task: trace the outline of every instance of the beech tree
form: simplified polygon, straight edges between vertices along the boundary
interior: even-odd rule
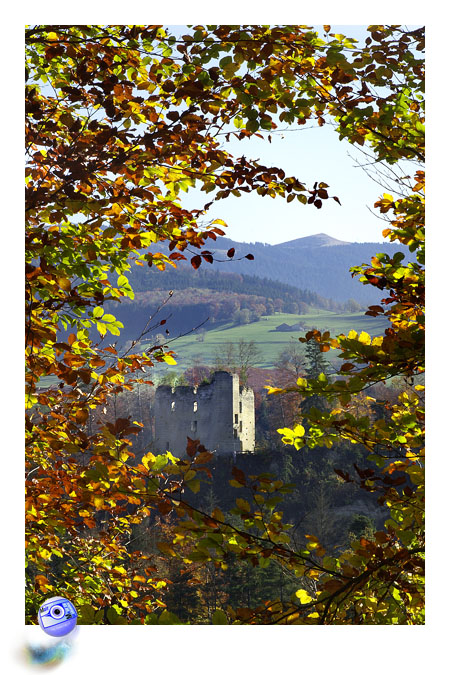
[[[412,379],[423,372],[423,170],[418,166],[424,159],[422,29],[410,31],[399,26],[371,26],[364,47],[325,26],[326,40],[306,26],[195,26],[179,38],[160,26],[29,26],[26,30],[26,217],[26,471],[27,621],[34,621],[43,597],[58,594],[75,598],[84,623],[171,622],[159,593],[166,584],[148,555],[130,546],[132,527],[156,513],[178,517],[172,543],[160,542],[160,551],[168,556],[207,562],[225,570],[230,552],[245,563],[264,567],[275,561],[299,579],[299,588],[290,601],[283,598],[260,607],[214,612],[213,623],[421,623],[423,614],[423,432],[422,383],[388,407],[389,417],[372,424],[345,412],[353,397],[370,385],[399,375]],[[365,445],[377,468],[341,478],[359,481],[363,489],[376,490],[392,513],[384,531],[356,542],[352,551],[331,559],[312,535],[305,551],[294,549],[276,501],[290,487],[265,475],[248,477],[234,467],[231,485],[238,490],[235,513],[242,525],[231,524],[217,507],[208,513],[189,504],[188,491],[197,492],[212,455],[197,442],[189,441],[186,458],[150,453],[134,463],[130,437],[139,432],[139,424],[123,417],[91,429],[90,412],[105,405],[112,396],[147,382],[155,362],[175,363],[174,352],[158,344],[143,352],[137,340],[126,352],[116,348],[122,325],[101,305],[134,296],[126,274],[134,264],[154,266],[161,271],[188,257],[194,268],[215,262],[209,248],[224,231],[224,221],[205,222],[212,203],[247,191],[321,207],[330,196],[325,182],[307,186],[298,178],[245,157],[233,157],[221,140],[267,137],[282,124],[304,125],[308,120],[334,124],[339,137],[372,152],[375,160],[393,170],[398,162],[411,162],[414,173],[401,181],[402,195],[383,194],[375,206],[392,220],[384,236],[410,246],[418,261],[402,266],[402,256],[381,255],[353,272],[389,295],[368,310],[372,315],[385,314],[392,325],[383,337],[372,339],[365,333],[336,337],[314,330],[301,339],[318,341],[322,350],[337,348],[344,361],[340,379],[331,383],[325,374],[314,380],[299,379],[296,388],[303,396],[322,395],[334,402],[329,411],[310,416],[307,437],[301,424],[281,430],[284,441],[297,447],[331,444],[339,436]],[[195,186],[210,200],[189,211],[183,206],[182,194]],[[165,254],[151,248],[156,242],[168,245]]]

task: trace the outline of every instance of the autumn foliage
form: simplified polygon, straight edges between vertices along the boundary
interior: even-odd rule
[[[26,406],[26,476],[27,620],[33,622],[44,597],[61,594],[75,600],[84,623],[171,622],[164,610],[164,590],[170,582],[153,554],[131,547],[132,528],[157,517],[172,517],[170,536],[159,548],[166,556],[226,569],[230,554],[246,564],[265,566],[273,560],[298,578],[298,589],[290,601],[278,599],[256,608],[202,610],[203,621],[218,623],[423,623],[423,399],[424,301],[424,197],[423,31],[372,25],[363,47],[325,27],[325,40],[305,26],[196,26],[178,38],[160,26],[29,26],[26,30]],[[151,384],[151,367],[158,362],[174,363],[173,353],[156,345],[143,353],[137,342],[125,353],[116,344],[123,325],[103,309],[103,303],[134,297],[127,275],[133,264],[154,266],[161,271],[187,257],[195,268],[214,263],[213,243],[224,231],[224,221],[204,222],[213,203],[245,191],[321,207],[332,196],[324,182],[309,186],[279,168],[230,154],[222,140],[268,137],[282,124],[328,123],[332,119],[338,134],[393,169],[401,165],[400,193],[383,194],[376,206],[389,222],[383,235],[410,247],[418,261],[402,266],[402,254],[377,256],[357,270],[382,293],[379,304],[368,308],[369,315],[385,314],[391,325],[383,337],[354,332],[336,337],[314,331],[301,339],[318,341],[322,350],[338,349],[343,362],[339,378],[299,379],[294,389],[304,397],[319,395],[330,401],[329,410],[308,412],[308,433],[301,423],[281,429],[284,442],[297,447],[331,446],[340,437],[365,446],[375,468],[340,477],[376,493],[392,513],[383,531],[357,541],[351,550],[331,558],[312,535],[305,550],[295,550],[276,500],[290,488],[268,476],[246,476],[235,467],[229,483],[243,495],[236,499],[236,521],[230,523],[218,507],[208,512],[189,505],[189,494],[198,492],[201,477],[208,476],[211,452],[190,440],[185,458],[148,453],[139,461],[133,456],[132,439],[141,427],[131,419],[119,418],[100,426],[94,413],[116,395],[138,384]],[[351,412],[353,397],[372,385],[396,377],[408,378],[412,388],[386,407],[387,414],[377,424]],[[185,209],[181,194],[196,186],[204,195],[196,209]],[[166,244],[166,253],[151,252],[154,243]],[[271,389],[281,397],[289,386]],[[406,179],[403,166],[413,167]]]

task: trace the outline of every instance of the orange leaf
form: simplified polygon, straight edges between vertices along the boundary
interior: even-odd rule
[[[71,290],[71,283],[69,279],[65,277],[57,277],[57,282],[59,286],[62,290],[67,291],[67,292]]]

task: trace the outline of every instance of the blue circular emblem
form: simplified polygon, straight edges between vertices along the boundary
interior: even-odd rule
[[[72,602],[62,597],[58,596],[49,599],[44,602],[39,609],[38,616],[39,624],[46,634],[56,637],[65,636],[75,628],[77,621],[77,612]]]

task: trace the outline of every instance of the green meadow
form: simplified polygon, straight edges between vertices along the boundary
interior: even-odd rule
[[[198,332],[178,338],[170,337],[167,346],[175,352],[176,366],[156,365],[150,376],[155,382],[166,373],[171,372],[179,374],[196,364],[215,365],[216,355],[222,351],[227,343],[238,343],[241,338],[247,341],[254,341],[260,352],[260,358],[255,365],[261,368],[272,369],[280,354],[290,343],[294,342],[304,349],[305,345],[297,341],[306,331],[279,332],[275,330],[278,325],[285,323],[291,325],[300,321],[307,329],[316,328],[323,331],[329,330],[331,335],[346,334],[353,329],[358,332],[365,331],[372,336],[382,335],[389,322],[382,317],[370,317],[360,313],[335,313],[324,310],[316,309],[308,314],[299,315],[284,313],[261,317],[260,321],[238,326],[230,322],[207,330],[203,333],[204,339],[200,342]],[[51,376],[41,381],[41,386],[57,385],[58,379]],[[331,350],[324,355],[332,363],[338,361],[335,350]],[[138,351],[149,348],[154,343],[150,340],[141,344]]]
[[[297,340],[306,331],[279,332],[274,329],[282,323],[291,325],[300,321],[307,329],[329,330],[332,335],[347,333],[353,329],[359,332],[364,330],[372,336],[382,335],[389,323],[382,317],[369,317],[363,313],[339,314],[323,310],[314,310],[314,313],[299,315],[283,313],[263,317],[257,322],[239,326],[229,323],[204,331],[204,341],[200,341],[195,333],[169,341],[166,345],[176,353],[177,365],[170,368],[180,372],[199,362],[210,365],[215,363],[217,353],[221,352],[227,343],[237,343],[241,339],[248,341],[254,341],[260,352],[260,359],[255,367],[272,368],[279,355],[288,344],[294,342],[304,348]],[[332,361],[336,358],[334,350],[330,350],[326,355]],[[151,346],[150,341],[143,346]],[[158,373],[162,367],[157,368]]]

